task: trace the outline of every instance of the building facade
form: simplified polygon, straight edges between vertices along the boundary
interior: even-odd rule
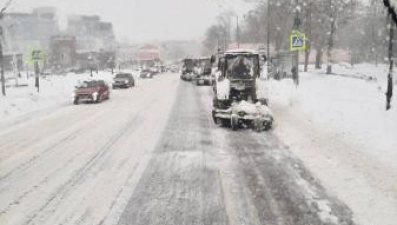
[[[99,51],[111,52],[115,51],[116,47],[116,43],[112,23],[104,22],[101,21],[99,16],[72,15],[68,19],[68,25],[66,33],[70,35],[75,36],[76,40],[76,46],[77,52],[101,52]]]
[[[6,13],[1,23],[3,30],[2,43],[4,47],[4,53],[7,58],[23,58],[23,63],[17,62],[15,65],[29,66],[28,61],[31,51],[38,48],[44,52],[49,52],[50,48],[51,37],[59,33],[59,27],[55,8],[47,7],[40,8],[36,8],[30,13]],[[6,68],[8,68],[8,64],[12,62],[6,62]],[[17,68],[20,70],[24,68]]]
[[[49,61],[50,65],[51,65],[56,68],[69,68],[74,66],[75,65],[76,55],[76,39],[74,36],[62,35],[56,35],[51,38],[51,45],[50,49],[51,49]]]

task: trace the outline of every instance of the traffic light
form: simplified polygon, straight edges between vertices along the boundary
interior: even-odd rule
[[[397,24],[397,0],[383,0],[385,7],[389,8],[388,9],[388,11],[392,18],[395,23]]]

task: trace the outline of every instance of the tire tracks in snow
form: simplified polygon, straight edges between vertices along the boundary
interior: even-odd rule
[[[36,160],[40,159],[52,150],[56,151],[55,148],[60,146],[78,137],[79,134],[87,127],[89,127],[96,123],[97,120],[105,115],[103,111],[102,111],[94,116],[91,116],[89,120],[85,121],[85,126],[80,125],[81,118],[77,118],[72,121],[67,121],[68,124],[74,124],[66,130],[62,129],[66,126],[57,124],[57,126],[51,128],[43,134],[39,133],[38,136],[32,139],[25,139],[24,141],[16,140],[12,142],[13,148],[8,151],[12,151],[9,156],[0,160],[0,163],[4,166],[10,158],[16,157],[20,155],[26,155],[31,150],[34,155],[35,151],[39,151],[37,154],[23,163],[21,163],[23,167],[27,167],[33,163]],[[8,177],[16,170],[21,168],[16,168],[3,175],[0,176],[0,183],[4,179]],[[48,147],[41,151],[37,150],[41,144],[48,142],[48,140],[51,140]],[[92,112],[88,111],[81,115],[82,118],[86,118]],[[53,139],[58,136],[59,134],[61,137]]]
[[[272,133],[260,134],[244,131],[229,132],[229,138],[231,142],[230,150],[234,152],[240,160],[238,166],[242,172],[241,176],[250,193],[248,197],[252,198],[252,202],[259,213],[258,218],[261,223],[267,223],[285,225],[301,225],[314,224],[321,225],[338,224],[349,225],[353,224],[351,211],[342,203],[334,197],[329,196],[315,178],[304,167],[301,161],[292,156],[287,147],[283,146],[277,138]],[[239,137],[239,132],[245,132],[244,138]]]
[[[218,172],[212,158],[212,145],[211,130],[206,129],[210,122],[206,112],[201,110],[198,90],[189,83],[181,82],[176,102],[166,128],[150,162],[135,190],[118,223],[120,225],[132,224],[137,225],[149,224],[153,225],[160,224],[225,224],[226,218],[219,181]]]
[[[45,205],[41,207],[39,211],[43,209],[48,205],[61,193],[66,191],[68,187],[69,188],[75,185],[80,180],[84,173],[89,167],[94,165],[97,160],[101,157],[108,152],[111,147],[116,141],[122,137],[121,134],[131,128],[135,122],[135,125],[139,123],[139,117],[134,116],[134,119],[126,127],[115,134],[90,160],[77,171],[74,174],[70,179],[59,188],[55,190],[50,198]],[[49,181],[51,177],[55,176],[61,171],[69,165],[71,165],[75,160],[81,156],[85,152],[81,152],[78,154],[76,154],[60,167],[41,179],[38,184],[34,186],[29,190],[25,192],[12,203],[4,210],[0,212],[0,216],[6,213],[10,207],[18,204],[28,195]],[[65,138],[63,142],[56,145],[55,147],[59,146],[66,143],[71,140],[79,137],[79,134],[73,135],[68,136],[71,138]],[[23,164],[24,169],[27,170],[33,163],[27,165]],[[46,152],[39,156],[47,157]],[[81,128],[79,131],[80,133],[87,128]],[[1,194],[5,189],[0,189]],[[53,149],[49,148],[48,151]]]
[[[97,163],[107,163],[106,159],[110,156],[112,148],[120,139],[127,138],[126,136],[131,134],[143,121],[141,115],[150,108],[154,108],[158,100],[153,101],[154,97],[158,98],[158,95],[155,91],[150,96],[133,103],[139,106],[139,110],[135,112],[133,116],[128,119],[128,124],[123,126],[102,146],[100,150],[81,166],[78,170],[74,171],[72,176],[65,182],[55,189],[55,191],[51,190],[52,194],[50,194],[45,202],[40,202],[40,207],[32,212],[30,212],[27,220],[22,224],[35,224],[42,218],[47,217],[58,208],[59,204],[61,204],[65,197],[68,197],[69,191],[74,191],[75,187],[83,182],[90,176],[97,176],[98,170],[96,173],[92,173],[91,168],[96,167],[101,167],[106,165],[100,165]],[[22,198],[34,191],[41,186],[45,186],[47,181],[52,182],[51,179],[69,165],[73,163],[75,159],[80,158],[78,154],[66,161],[66,164],[63,165],[44,178],[42,180],[39,185],[35,185],[32,190],[29,191],[22,194]],[[87,210],[81,217],[83,221],[91,213]],[[89,128],[82,128],[80,133],[83,133],[93,128],[87,127]],[[121,160],[119,167],[123,167],[123,164],[127,163],[127,160]],[[70,143],[71,139],[67,139],[63,142],[66,146]],[[14,202],[20,203],[23,199],[20,198]],[[64,149],[57,145],[57,149],[60,151]],[[42,156],[44,157],[48,156],[48,152]],[[91,118],[90,121],[95,121],[95,118]],[[106,112],[100,115],[106,116]],[[147,101],[148,97],[151,101]],[[78,134],[75,139],[78,139]],[[131,171],[132,174],[135,171]],[[67,217],[64,221],[67,221]]]
[[[130,119],[129,123],[121,129],[106,142],[95,155],[76,171],[73,174],[66,183],[62,184],[57,190],[56,189],[44,205],[43,205],[37,211],[34,216],[28,219],[25,224],[34,224],[34,220],[36,219],[38,214],[51,204],[56,204],[50,208],[55,210],[65,196],[67,196],[69,189],[76,185],[83,180],[85,176],[93,176],[96,174],[89,174],[88,171],[99,161],[108,154],[114,144],[120,139],[124,136],[130,134],[130,132],[134,130],[135,126],[139,126],[140,123],[142,123],[140,114],[151,106],[147,106],[136,115],[133,116],[133,119]]]

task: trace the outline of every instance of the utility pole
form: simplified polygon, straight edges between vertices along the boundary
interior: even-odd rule
[[[34,50],[32,53],[32,56],[31,56],[34,62],[35,78],[35,87],[37,88],[37,92],[40,92],[40,75],[39,60],[41,60],[41,54],[42,52],[38,50]]]
[[[236,20],[237,24],[237,48],[239,49],[240,48],[240,44],[239,29],[239,19],[238,14],[236,18],[237,18],[237,22]]]
[[[393,48],[394,34],[394,30],[395,22],[397,25],[397,18],[396,5],[397,3],[395,1],[385,0],[383,0],[384,4],[387,9],[388,7],[388,16],[390,33],[389,34],[389,56],[388,54],[390,66],[389,67],[388,80],[386,96],[386,110],[390,110],[391,108],[391,101],[393,94],[393,68],[394,64],[393,55]]]
[[[93,56],[90,54],[88,57],[88,61],[90,69],[90,77],[93,77]]]
[[[389,64],[388,82],[386,96],[387,100],[386,105],[386,110],[390,110],[391,108],[391,100],[393,93],[393,68],[394,64],[393,55],[393,51],[394,31],[394,24],[392,18],[392,17],[389,13],[388,17],[389,21],[389,32],[390,30],[389,37],[389,52],[388,56],[390,65]]]
[[[295,54],[295,65],[292,70],[292,74],[294,81],[297,87],[299,84],[299,50],[297,50]],[[299,30],[301,21],[300,20],[300,11],[299,0],[296,0],[296,8],[295,6],[296,13],[294,21],[294,28],[295,30]]]
[[[1,69],[0,73],[1,75],[1,79],[2,95],[5,96],[6,96],[5,80],[4,71],[4,63],[3,48],[2,44],[3,36],[3,29],[1,23],[1,22],[4,17],[5,12],[12,2],[12,0],[9,0],[6,4],[0,11],[0,63]]]
[[[267,62],[269,62],[270,58],[270,23],[271,25],[270,17],[271,19],[270,12],[270,4],[271,6],[270,1],[272,0],[267,0]],[[268,67],[268,73],[269,71],[269,65]]]

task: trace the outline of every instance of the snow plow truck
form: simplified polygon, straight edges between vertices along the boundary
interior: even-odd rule
[[[257,52],[248,50],[230,50],[220,55],[218,61],[218,70],[215,81],[214,88],[213,105],[212,116],[215,123],[221,126],[230,126],[234,131],[244,127],[251,128],[259,132],[271,129],[274,120],[271,112],[267,105],[268,100],[265,96],[261,96],[258,86],[260,74],[260,56]]]

